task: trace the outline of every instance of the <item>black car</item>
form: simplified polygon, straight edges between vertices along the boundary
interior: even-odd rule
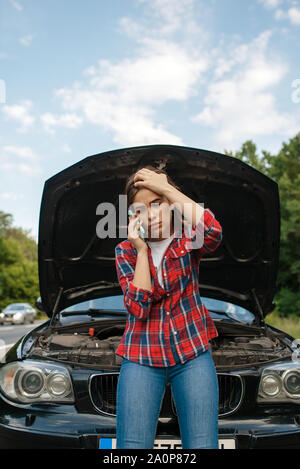
[[[127,237],[127,218],[121,195],[127,176],[142,165],[150,164],[166,170],[188,196],[212,210],[223,228],[223,240],[218,249],[200,259],[199,280],[201,297],[214,320],[219,334],[211,343],[219,384],[219,442],[221,448],[300,448],[300,362],[293,337],[264,323],[266,315],[274,309],[280,238],[280,211],[278,187],[274,181],[234,157],[197,149],[165,145],[153,145],[112,151],[90,156],[62,171],[46,181],[42,198],[39,226],[39,277],[42,307],[50,319],[24,336],[8,352],[0,370],[0,448],[114,448],[116,433],[116,389],[122,358],[114,353],[125,329],[126,312],[116,274],[114,254],[115,245]],[[171,389],[168,383],[158,421],[155,448],[181,448],[180,431]],[[117,219],[115,238],[100,236],[104,226],[112,223]],[[102,208],[105,201],[107,214]]]

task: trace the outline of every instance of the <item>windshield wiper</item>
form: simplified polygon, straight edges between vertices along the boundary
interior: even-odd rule
[[[86,310],[87,312],[92,314],[95,315],[99,313],[106,313],[110,315],[121,315],[119,314],[125,315],[126,313],[126,311],[122,310],[110,310],[102,309],[92,308],[88,308],[90,309]]]
[[[105,313],[109,315],[125,315],[126,313],[125,311],[121,310],[120,311],[112,310],[113,311],[103,309],[91,308],[87,309],[72,311],[63,311],[61,312],[63,316],[70,316],[80,314],[87,314],[91,316],[92,316]]]

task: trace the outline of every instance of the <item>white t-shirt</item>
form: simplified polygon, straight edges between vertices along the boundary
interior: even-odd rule
[[[163,288],[162,270],[161,268],[162,266],[162,262],[163,256],[168,246],[172,240],[175,234],[174,232],[169,238],[154,242],[146,241],[149,246],[150,246],[152,255],[153,263],[157,270],[158,278],[159,282]]]

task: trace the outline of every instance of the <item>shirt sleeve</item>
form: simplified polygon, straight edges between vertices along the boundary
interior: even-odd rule
[[[132,284],[135,271],[135,265],[132,260],[132,258],[127,251],[121,248],[117,245],[115,248],[115,260],[118,280],[124,295],[124,305],[128,312],[138,319],[147,319],[150,310],[152,305],[154,292],[154,286],[149,290],[138,287]]]
[[[220,224],[213,213],[210,209],[206,208],[201,218],[200,222],[193,226],[191,231],[191,235],[186,244],[186,248],[190,251],[196,248],[197,252],[197,255],[201,256],[208,252],[214,252],[221,243],[223,235],[222,228]]]

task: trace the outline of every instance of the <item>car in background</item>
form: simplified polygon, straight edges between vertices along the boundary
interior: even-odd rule
[[[280,210],[278,185],[273,180],[236,158],[204,150],[167,145],[155,145],[117,150],[88,157],[58,173],[46,181],[41,204],[39,227],[39,281],[42,309],[50,318],[29,332],[10,348],[0,366],[0,448],[58,448],[107,449],[116,447],[116,390],[123,358],[115,353],[130,317],[124,305],[122,291],[117,278],[115,263],[115,246],[127,236],[127,209],[121,211],[119,195],[123,193],[127,177],[142,165],[151,164],[164,169],[181,187],[183,193],[210,208],[222,226],[223,240],[215,251],[203,255],[199,267],[199,289],[202,301],[211,315],[219,334],[210,343],[219,383],[219,448],[258,448],[291,449],[300,447],[300,361],[295,354],[296,340],[288,334],[266,323],[265,318],[274,308],[280,244]],[[159,415],[154,448],[181,449],[180,429],[170,383],[168,381]],[[116,209],[119,233],[114,237],[100,237],[96,235],[97,207],[102,201]],[[185,266],[189,264],[189,252],[173,250]],[[198,323],[196,310],[194,324]]]
[[[33,324],[36,316],[36,311],[30,304],[26,303],[12,303],[4,308],[0,314],[0,324],[4,324],[9,323],[14,325],[21,324],[25,324],[29,323]]]

